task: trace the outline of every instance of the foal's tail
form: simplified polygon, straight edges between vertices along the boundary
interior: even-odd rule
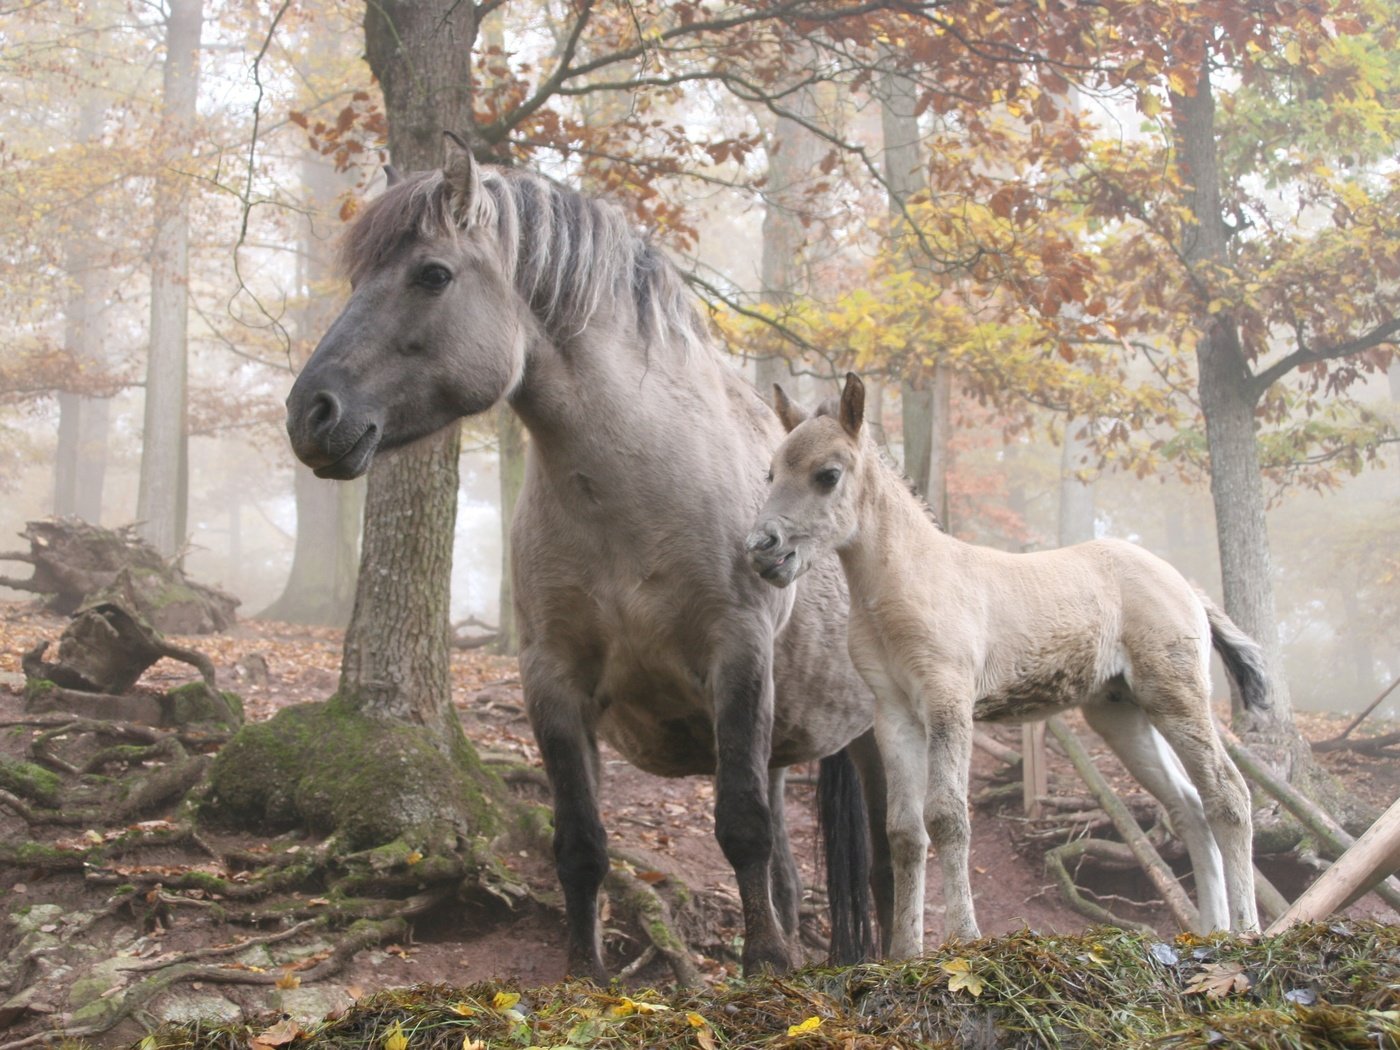
[[[1271,689],[1262,649],[1204,594],[1200,594],[1209,622],[1213,646],[1220,655],[1227,671],[1239,690],[1245,709],[1263,711],[1272,706]]]
[[[870,880],[871,862],[868,824],[862,788],[856,767],[846,748],[820,760],[817,788],[819,829],[825,862],[831,922],[829,962],[833,965],[849,965],[874,957],[874,942],[871,920]]]

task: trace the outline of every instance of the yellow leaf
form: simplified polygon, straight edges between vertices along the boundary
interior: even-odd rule
[[[519,993],[507,992],[497,992],[493,998],[492,1003],[493,1008],[499,1011],[503,1011],[514,1007],[519,1001],[521,997]]]
[[[950,976],[948,986],[950,991],[966,990],[974,997],[979,997],[984,987],[983,981],[973,973],[969,961],[963,958],[958,958],[942,964],[941,968]]]
[[[822,1019],[816,1016],[812,1016],[799,1023],[788,1027],[787,1035],[792,1037],[804,1034],[815,1030],[820,1027],[822,1023]]]
[[[406,1050],[409,1041],[402,1031],[401,1022],[396,1021],[391,1028],[383,1043],[383,1050]]]
[[[415,865],[422,861],[424,855],[419,850],[414,850],[407,855],[406,861],[409,866]]]
[[[708,1025],[707,1020],[701,1015],[695,1012],[687,1012],[686,1019],[691,1026],[695,1028],[702,1028]]]
[[[278,978],[274,985],[278,988],[284,990],[294,989],[300,987],[300,979],[295,973],[288,971]]]
[[[462,1046],[462,1050],[486,1050],[485,1043],[474,1039],[469,1034],[463,1036]]]
[[[463,1002],[459,1002],[449,1006],[453,1013],[461,1017],[471,1017],[476,1013],[475,1009]]]

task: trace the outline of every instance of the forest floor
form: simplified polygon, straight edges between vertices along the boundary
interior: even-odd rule
[[[307,957],[288,960],[272,945],[239,953],[235,966],[249,973],[282,972],[277,984],[238,984],[224,976],[172,983],[90,1046],[125,1046],[139,1037],[145,1023],[198,1016],[223,1021],[288,1014],[308,1022],[342,1009],[364,994],[401,986],[498,980],[525,987],[558,981],[564,969],[562,916],[546,902],[558,898],[549,858],[514,850],[506,860],[537,902],[434,912],[419,918],[405,941],[364,950],[325,982],[303,984],[296,975]],[[96,1000],[117,997],[130,980],[121,967],[192,959],[260,932],[220,921],[197,892],[157,894],[161,907],[109,911],[112,888],[81,871],[49,872],[4,866],[0,871],[0,1005],[0,1050],[39,1044]],[[738,973],[734,948],[742,928],[733,876],[711,835],[712,783],[702,778],[663,780],[641,773],[605,749],[602,806],[611,845],[652,866],[638,874],[650,883],[678,879],[703,903],[707,932],[691,939],[705,977],[718,983]],[[338,631],[247,620],[225,634],[175,640],[212,658],[222,687],[240,693],[249,720],[265,719],[287,704],[326,699],[337,685],[341,637]],[[978,806],[973,813],[972,884],[984,933],[1078,933],[1091,924],[1066,904],[1043,868],[1044,845],[1016,806]],[[524,712],[515,662],[477,650],[453,655],[454,696],[468,736],[485,754],[540,765]],[[30,604],[0,604],[0,725],[25,716],[20,655],[41,640],[58,638],[65,623]],[[1400,762],[1336,750],[1320,756],[1351,791],[1379,811],[1400,795]],[[1103,873],[1082,880],[1118,913],[1166,934],[1175,932],[1168,913],[1134,873]],[[798,769],[789,784],[789,819],[805,886],[820,886],[811,770]],[[212,857],[187,845],[143,850],[128,870],[145,876],[201,869]],[[112,833],[107,826],[34,829],[0,806],[0,841],[26,837],[52,845]],[[262,839],[210,832],[201,841],[216,853],[315,846],[292,836]],[[195,677],[187,665],[161,660],[137,686],[165,691]],[[1142,794],[1090,733],[1083,733],[1100,766],[1125,797]],[[1051,747],[1050,793],[1084,794],[1070,764]],[[972,795],[1005,780],[1001,764],[980,750],[975,757]],[[613,930],[609,938],[610,962],[619,968],[642,951],[627,930]],[[1262,864],[1289,897],[1300,891],[1307,878],[1297,866]],[[15,726],[0,736],[0,755],[23,758],[34,730]],[[1310,714],[1300,720],[1312,740],[1335,736],[1343,720]],[[942,928],[938,880],[931,877],[927,930],[932,944]],[[1353,907],[1352,915],[1392,922],[1400,918],[1373,897]],[[655,962],[628,979],[635,986],[665,982],[669,973]],[[1020,729],[993,729],[1003,743],[1020,748]],[[547,796],[526,778],[517,789],[540,802]],[[81,959],[65,946],[76,938],[91,948]],[[53,942],[50,961],[35,945]],[[1379,723],[1362,732],[1395,729]]]

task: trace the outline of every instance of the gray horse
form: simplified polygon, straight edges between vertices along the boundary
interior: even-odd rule
[[[522,636],[520,667],[527,709],[554,793],[556,865],[566,900],[569,972],[602,978],[596,895],[609,864],[597,801],[599,736],[642,769],[662,776],[716,775],[715,834],[737,877],[745,921],[744,971],[792,966],[800,888],[784,822],[785,767],[818,758],[829,857],[853,858],[828,868],[835,959],[863,954],[870,926],[859,918],[871,879],[856,767],[861,771],[874,838],[875,896],[886,919],[892,883],[883,837],[883,784],[872,737],[873,699],[846,657],[844,584],[834,558],[816,567],[800,591],[777,592],[748,571],[742,538],[763,497],[763,473],[783,432],[773,414],[712,345],[692,298],[673,266],[616,209],[528,173],[483,167],[461,152],[443,169],[395,181],[349,228],[342,252],[354,293],[299,376],[288,398],[288,429],[296,454],[324,478],[362,475],[374,457],[506,400],[531,433],[525,482],[512,527],[514,590]]]
[[[889,832],[896,877],[892,952],[902,958],[922,951],[925,866],[930,837],[939,854],[950,938],[978,936],[968,876],[967,782],[974,720],[1031,721],[1077,706],[1134,775],[1167,809],[1192,858],[1203,929],[1257,930],[1249,793],[1218,737],[1210,711],[1209,658],[1214,644],[1249,707],[1268,706],[1269,685],[1260,648],[1166,562],[1130,543],[1106,539],[1048,551],[1013,554],[963,543],[945,534],[881,455],[864,427],[864,385],[850,373],[839,404],[825,404],[811,419],[777,390],[777,410],[790,434],[772,459],[770,492],[747,543],[757,574],[782,589],[837,551],[850,586],[850,655],[876,695],[876,729],[887,771]]]

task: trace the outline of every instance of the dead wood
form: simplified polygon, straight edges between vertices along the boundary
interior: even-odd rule
[[[1355,744],[1346,742],[1349,736],[1388,696],[1400,686],[1400,677],[1387,686],[1335,737],[1328,740],[1316,742],[1311,745],[1315,752],[1327,751],[1347,747],[1352,747],[1358,750],[1365,750]],[[1379,746],[1384,747],[1391,743],[1400,742],[1400,734],[1390,734],[1391,739]],[[1375,744],[1375,738],[1367,743]]]
[[[30,543],[30,550],[0,554],[0,559],[31,565],[32,573],[28,579],[0,576],[0,585],[44,596],[49,610],[65,616],[98,602],[119,597],[159,630],[182,634],[201,634],[224,630],[233,623],[238,600],[225,592],[190,580],[177,563],[168,562],[136,533],[134,524],[110,530],[70,517],[30,521],[21,535]]]
[[[1177,881],[1175,875],[1146,836],[1131,813],[1095,766],[1092,759],[1074,734],[1058,719],[1050,719],[1047,729],[1059,742],[1101,807],[1113,821],[1115,828],[1135,857],[1183,930],[1195,930],[1198,920],[1197,911]]]

